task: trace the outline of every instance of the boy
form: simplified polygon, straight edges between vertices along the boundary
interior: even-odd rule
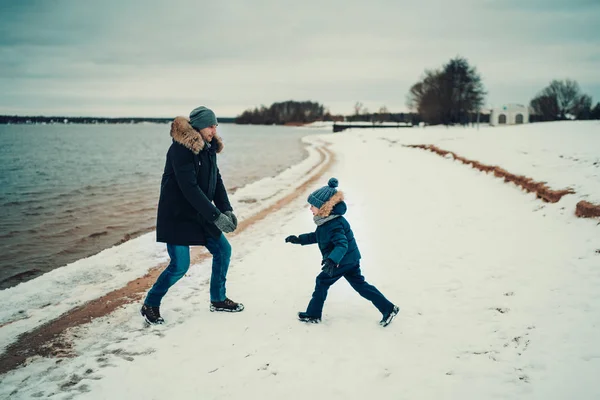
[[[297,313],[301,322],[317,323],[321,321],[322,311],[329,287],[342,277],[363,297],[371,301],[382,314],[380,325],[384,327],[390,324],[399,311],[399,308],[386,299],[375,287],[367,283],[361,273],[359,261],[361,257],[352,231],[348,222],[343,216],[347,209],[342,192],[337,191],[338,182],[337,178],[331,178],[326,186],[319,189],[310,194],[307,200],[313,215],[313,219],[317,227],[315,232],[305,234],[288,236],[284,242],[305,245],[317,243],[322,254],[322,272],[317,276],[315,289],[306,311]]]

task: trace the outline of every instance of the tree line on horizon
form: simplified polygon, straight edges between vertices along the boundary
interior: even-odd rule
[[[353,115],[332,115],[325,106],[317,102],[307,101],[289,101],[274,103],[269,107],[263,106],[245,111],[234,120],[239,124],[297,125],[320,121],[340,121],[381,123],[382,122],[400,122],[416,124],[423,122],[430,125],[464,125],[476,122],[489,123],[489,114],[482,108],[487,94],[481,77],[475,68],[468,63],[467,59],[459,56],[452,59],[440,68],[433,70],[425,70],[423,77],[410,87],[406,101],[410,113],[392,113],[384,105],[377,113],[371,113],[359,102],[355,103]],[[600,119],[600,102],[593,107],[592,96],[582,93],[576,81],[567,79],[563,81],[554,80],[530,101],[530,122],[575,119],[581,120],[590,119]]]
[[[247,110],[237,117],[235,121],[238,124],[261,124],[272,125],[303,124],[318,121],[332,121],[334,117],[329,112],[323,105],[317,102],[309,101],[290,101],[278,102],[274,103],[268,108],[263,105],[258,108]]]
[[[153,123],[163,123],[165,124],[173,122],[173,117],[158,118],[148,117],[81,117],[59,116],[45,116],[41,115],[35,116],[9,115],[0,115],[0,125],[5,124],[130,124]],[[235,118],[225,117],[218,117],[220,123],[231,123],[235,122]]]
[[[344,121],[355,122],[390,122],[418,124],[421,120],[417,113],[391,113],[384,105],[377,113],[371,113],[365,108],[361,102],[357,102],[354,107],[354,114],[345,116],[343,115],[334,115],[323,105],[317,102],[307,101],[297,101],[289,100],[289,101],[273,103],[270,107],[262,106],[244,111],[242,114],[235,118],[235,124],[242,124],[279,125],[300,125],[320,121],[327,121],[340,122]]]

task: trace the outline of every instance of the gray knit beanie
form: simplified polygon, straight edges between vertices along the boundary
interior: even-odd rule
[[[218,122],[214,112],[206,107],[204,106],[200,106],[191,111],[189,118],[191,126],[197,130],[200,130],[209,126],[218,125]]]
[[[321,208],[333,195],[337,193],[336,187],[338,186],[338,181],[336,178],[332,178],[328,181],[328,185],[316,190],[308,196],[308,203],[317,208]]]

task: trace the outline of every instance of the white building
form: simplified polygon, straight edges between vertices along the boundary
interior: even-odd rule
[[[490,115],[490,125],[494,126],[503,125],[511,125],[527,123],[529,122],[529,114],[528,107],[523,105],[517,104],[510,104],[497,108],[492,108]]]

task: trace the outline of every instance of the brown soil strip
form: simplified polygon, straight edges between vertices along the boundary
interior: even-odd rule
[[[579,217],[587,218],[591,218],[600,217],[600,206],[586,201],[579,201],[576,206],[576,210],[575,214]]]
[[[442,156],[451,155],[457,160],[487,173],[491,172],[497,177],[503,178],[505,182],[512,182],[529,192],[535,193],[538,198],[546,202],[555,203],[559,201],[564,195],[576,193],[572,189],[554,190],[550,188],[543,182],[537,182],[530,178],[520,175],[515,175],[497,166],[491,166],[483,164],[477,161],[467,159],[450,151],[443,150],[433,145],[404,145],[404,147],[417,148],[423,149],[434,152]]]
[[[62,335],[67,329],[85,324],[96,318],[105,316],[122,306],[129,303],[140,301],[147,290],[151,287],[168,263],[163,263],[154,267],[145,275],[129,283],[124,287],[116,290],[76,308],[45,324],[29,332],[21,334],[16,341],[7,347],[4,353],[0,355],[0,375],[10,371],[22,364],[29,358],[35,356],[71,356],[71,343]],[[240,222],[236,231],[231,236],[239,234],[252,225],[285,206],[294,200],[311,186],[315,184],[331,166],[335,161],[335,156],[326,146],[316,148],[320,155],[320,160],[313,168],[319,171],[306,182],[296,188],[294,192],[283,198],[268,208]],[[192,247],[191,263],[195,264],[210,257],[208,252],[203,251],[204,247]],[[330,159],[325,163],[327,154]]]

